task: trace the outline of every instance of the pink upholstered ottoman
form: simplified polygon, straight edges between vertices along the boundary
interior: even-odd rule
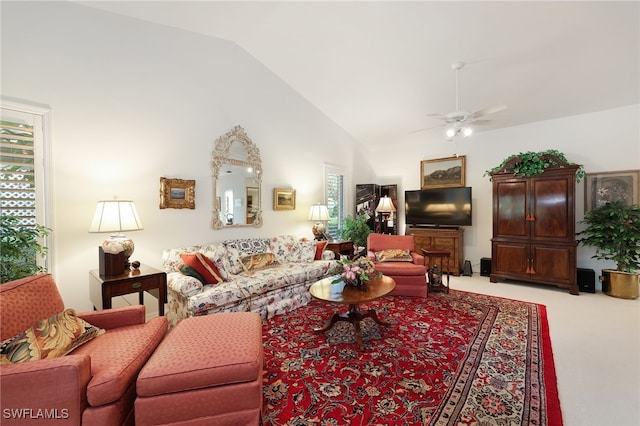
[[[228,425],[258,425],[260,421],[263,390],[263,353],[261,320],[257,313],[240,312],[236,313],[222,313],[190,318],[181,321],[165,338],[140,372],[137,381],[137,398],[135,402],[135,418],[137,426],[171,424],[178,423]]]

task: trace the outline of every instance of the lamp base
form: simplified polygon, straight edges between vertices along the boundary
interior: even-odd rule
[[[314,235],[315,239],[319,241],[328,240],[326,233],[326,227],[323,223],[319,222],[315,224],[314,224],[312,228],[312,231]]]
[[[100,276],[114,276],[123,274],[125,269],[126,264],[128,260],[128,256],[126,256],[125,252],[122,252],[115,254],[106,253],[100,245],[99,248],[99,272]]]

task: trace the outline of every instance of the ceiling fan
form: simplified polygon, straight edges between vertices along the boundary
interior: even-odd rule
[[[460,70],[465,66],[464,62],[456,62],[452,64],[452,69],[455,70],[456,82],[456,110],[445,115],[439,114],[427,114],[427,116],[436,118],[444,121],[444,124],[436,127],[447,126],[446,136],[448,140],[452,140],[457,135],[462,134],[465,138],[470,136],[473,131],[470,125],[471,123],[482,124],[488,124],[491,120],[479,120],[483,117],[503,110],[508,107],[502,103],[473,112],[469,112],[460,109],[459,102],[459,88],[458,79]],[[430,129],[434,127],[429,127],[412,132],[412,133]]]

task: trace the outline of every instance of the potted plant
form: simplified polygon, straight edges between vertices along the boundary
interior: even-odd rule
[[[14,216],[0,215],[0,283],[4,283],[38,273],[47,271],[44,267],[38,264],[38,258],[46,254],[47,248],[41,245],[41,239],[50,233],[50,229],[40,225],[30,226],[21,224],[21,219]]]
[[[586,228],[577,233],[579,244],[596,248],[596,252],[591,258],[605,260],[610,260],[616,263],[617,270],[603,269],[601,278],[603,291],[610,296],[631,299],[638,298],[640,282],[640,207],[636,205],[627,205],[622,199],[614,202],[607,202],[599,207],[585,213],[584,220],[578,223],[586,224]]]
[[[343,228],[341,228],[338,232],[340,239],[349,240],[353,242],[356,254],[360,252],[364,247],[366,253],[367,236],[372,232],[367,223],[368,217],[367,215],[359,215],[354,218],[350,216],[345,217]]]
[[[531,151],[518,153],[507,157],[496,167],[486,170],[484,176],[490,175],[493,173],[512,173],[516,176],[527,177],[538,175],[543,173],[547,168],[562,167],[575,164],[569,162],[566,158],[565,154],[557,150],[550,149],[542,151],[536,152]],[[580,165],[576,171],[576,181],[579,182],[585,175],[584,166]]]

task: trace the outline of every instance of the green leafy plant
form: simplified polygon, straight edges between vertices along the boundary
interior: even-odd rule
[[[527,177],[542,174],[548,167],[557,167],[569,165],[575,165],[575,163],[570,163],[566,158],[565,154],[557,150],[550,149],[545,151],[535,152],[531,151],[515,154],[508,157],[499,165],[493,168],[486,170],[484,176],[501,171],[510,172],[517,176]],[[576,181],[579,182],[584,178],[585,172],[583,165],[580,165],[576,172]]]
[[[47,248],[41,245],[39,239],[44,237],[50,233],[50,229],[40,225],[30,226],[21,224],[20,218],[4,215],[0,215],[0,283],[4,283],[31,275],[40,272],[46,272],[46,269],[37,263],[38,257],[46,254]]]
[[[596,253],[591,258],[605,260],[611,260],[616,263],[618,272],[634,273],[640,270],[640,207],[636,205],[627,205],[624,201],[618,200],[614,202],[608,202],[597,208],[585,213],[584,220],[579,222],[587,225],[585,229],[577,233],[579,244],[596,248]]]
[[[372,232],[367,223],[367,215],[360,215],[355,218],[349,216],[345,217],[343,228],[338,231],[338,234],[341,239],[353,241],[354,245],[366,248],[367,237]]]

